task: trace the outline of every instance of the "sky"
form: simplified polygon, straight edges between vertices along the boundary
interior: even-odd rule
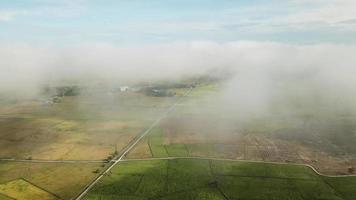
[[[34,45],[62,46],[93,43],[108,43],[120,46],[198,41],[211,41],[221,43],[233,41],[268,41],[298,44],[316,44],[321,43],[354,44],[356,40],[356,0],[350,0],[104,0],[100,1],[86,0],[0,0],[0,42],[12,44],[17,43],[24,43]]]

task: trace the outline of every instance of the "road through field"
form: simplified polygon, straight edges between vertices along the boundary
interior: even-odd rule
[[[169,108],[163,115],[156,120],[142,133],[127,145],[119,155],[112,159],[112,162],[110,162],[108,168],[98,176],[84,188],[84,190],[79,193],[73,200],[79,200],[83,198],[97,182],[99,182],[106,174],[110,172],[111,169],[121,161],[123,160],[123,159],[130,150],[145,136],[157,125],[159,124],[161,120],[165,118],[169,113],[173,111],[180,101],[185,97],[191,92],[193,88],[190,88],[187,92],[186,91],[182,97],[181,97],[171,106]]]
[[[120,160],[124,162],[133,161],[139,161],[160,160],[164,160],[185,159],[194,159],[211,160],[226,161],[247,162],[261,163],[278,164],[282,164],[297,165],[306,166],[312,169],[316,174],[327,177],[356,177],[356,174],[340,175],[330,175],[324,174],[320,172],[314,167],[312,165],[300,163],[296,163],[274,162],[263,161],[249,160],[240,160],[223,158],[209,157],[191,157],[187,156],[189,157],[172,157],[152,158],[130,159],[122,159]],[[69,164],[88,163],[113,163],[118,162],[118,159],[113,159],[109,161],[103,160],[38,160],[34,159],[32,160],[26,159],[22,159],[2,158],[4,159],[0,159],[0,162],[10,162],[31,163],[61,163],[65,164],[65,163]]]

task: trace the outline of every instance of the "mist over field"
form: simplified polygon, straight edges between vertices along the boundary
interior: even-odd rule
[[[201,42],[175,43],[135,47],[121,47],[105,44],[86,45],[56,48],[52,47],[37,47],[26,45],[3,45],[0,49],[1,58],[0,63],[0,93],[3,98],[37,98],[46,86],[70,85],[89,86],[104,85],[109,88],[116,86],[148,81],[172,81],[197,76],[224,76],[217,96],[210,97],[215,108],[213,112],[220,116],[229,115],[233,118],[249,121],[251,117],[277,115],[291,117],[324,119],[325,117],[352,115],[356,114],[356,107],[354,101],[356,94],[355,84],[356,80],[356,59],[353,54],[356,50],[356,45],[333,45],[329,44],[309,45],[289,45],[281,43],[244,41],[223,43],[200,41]],[[105,96],[96,99],[105,100]]]
[[[232,62],[235,62],[235,77],[227,84],[225,92],[225,99],[228,105],[236,105],[232,108],[238,108],[242,111],[277,113],[281,114],[291,108],[296,109],[295,112],[302,112],[308,110],[308,112],[316,112],[331,111],[337,113],[349,113],[355,111],[355,104],[353,100],[356,96],[355,81],[355,67],[356,60],[352,53],[355,49],[354,46],[320,45],[295,46],[276,44],[251,44],[237,44],[231,48],[236,52],[236,56]]]
[[[0,200],[107,200],[111,199],[130,200],[211,200],[244,199],[254,200],[299,199],[318,200],[323,199],[356,200],[356,55],[356,0],[300,0],[272,1],[261,0],[247,1],[217,0],[109,0],[105,1],[83,0],[30,0],[18,1],[0,0]]]
[[[356,92],[354,87],[356,78],[356,59],[353,53],[356,49],[355,45],[331,45],[327,44],[311,45],[288,45],[280,43],[264,42],[246,42],[225,43],[203,42],[177,43],[136,47],[117,47],[107,44],[85,45],[59,48],[49,47],[36,47],[28,45],[1,45],[0,50],[0,94],[10,94],[20,97],[25,97],[37,95],[44,85],[56,84],[60,83],[90,85],[98,82],[117,83],[133,82],[137,81],[177,79],[182,77],[209,73],[213,75],[217,72],[225,72],[234,75],[224,86],[222,97],[227,104],[237,109],[249,110],[254,112],[267,111],[270,103],[278,97],[276,104],[286,103],[293,104],[302,104],[314,109],[323,104],[340,107],[348,111],[354,110],[353,102]]]

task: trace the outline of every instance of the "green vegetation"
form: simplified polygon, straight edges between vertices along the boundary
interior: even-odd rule
[[[165,146],[167,150],[169,156],[172,157],[184,157],[188,156],[188,152],[186,147],[185,144],[170,144]]]
[[[198,143],[194,144],[186,144],[186,149],[187,147],[190,156],[197,157],[203,157],[222,158],[226,158],[233,157],[234,153],[236,150],[236,145],[230,144],[224,144],[220,143],[216,144],[212,143]]]
[[[41,98],[31,100],[1,101],[0,114],[0,158],[55,160],[103,160],[121,151],[124,147],[158,118],[177,100],[178,96],[164,98],[147,96],[138,92],[129,91],[125,92],[109,91],[104,88],[91,88],[63,87],[44,92]],[[0,162],[0,184],[13,180],[23,178],[59,196],[64,199],[70,199],[80,191],[93,177],[98,175],[104,166],[99,163],[81,164],[30,163]],[[53,102],[53,97],[60,98],[60,102]],[[187,89],[182,87],[179,94],[184,93]],[[0,198],[7,199],[8,195],[1,195]],[[132,180],[137,181],[139,177],[134,176]],[[143,150],[150,152],[148,148]]]
[[[181,199],[194,200],[198,199],[211,200],[239,199],[260,200],[278,200],[282,199],[291,200],[318,200],[322,199],[333,200],[353,200],[356,194],[356,190],[354,190],[356,183],[356,178],[347,177],[343,178],[329,178],[321,177],[313,172],[310,168],[304,166],[284,164],[275,164],[210,160],[190,159],[175,159],[171,160],[131,161],[122,162],[112,170],[112,174],[106,177],[99,183],[94,188],[85,199],[89,200],[126,199],[144,200],[153,199],[162,199],[177,200]]]
[[[4,116],[0,119],[0,157],[25,159],[31,157],[34,159],[81,159],[86,160],[90,159],[101,160],[106,158],[109,154],[113,153],[116,145],[118,152],[125,146],[138,134],[166,111],[169,106],[176,101],[176,97],[163,98],[153,97],[149,97],[139,93],[131,92],[120,93],[120,92],[108,94],[106,91],[98,91],[84,90],[87,92],[72,96],[64,95],[59,103],[52,104],[47,102],[47,100],[42,100],[8,103],[4,103],[0,109],[0,115]]]
[[[200,97],[204,96],[218,92],[219,88],[218,89],[218,84],[200,84],[202,85],[198,85],[191,93],[190,96],[193,97]]]
[[[86,93],[62,95],[60,103],[44,104],[38,102],[6,104],[0,110],[4,116],[0,121],[1,141],[0,156],[27,159],[101,159],[110,158],[128,144],[132,139],[166,111],[168,107],[187,91],[186,85],[174,90],[175,97],[160,98],[132,92],[90,94]],[[87,199],[94,200],[120,199],[129,200],[167,199],[171,200],[190,199],[227,200],[244,199],[255,200],[259,199],[332,200],[356,200],[356,178],[327,178],[318,176],[307,167],[292,165],[278,165],[263,163],[235,162],[186,159],[172,160],[130,161],[121,163],[92,190]],[[185,100],[179,103],[174,111],[144,138],[133,151],[137,150],[135,158],[153,157],[158,158],[195,156],[229,158],[237,159],[244,158],[261,160],[261,156],[282,159],[287,159],[290,163],[302,157],[289,160],[291,155],[300,155],[288,146],[286,141],[313,141],[311,145],[326,148],[332,146],[327,141],[320,143],[314,142],[320,138],[307,132],[299,133],[301,125],[308,129],[308,123],[301,123],[300,119],[285,119],[281,116],[262,116],[239,122],[235,115],[223,115],[217,111],[219,107],[213,97],[218,95],[218,84],[199,84]],[[12,180],[24,178],[37,186],[53,193],[64,199],[70,199],[88,183],[95,176],[99,174],[104,166],[100,164],[57,164],[13,163],[1,162],[0,167],[0,183],[4,184]],[[329,127],[330,135],[334,131],[353,130],[354,126],[346,127],[354,121],[339,120],[340,126]],[[0,200],[9,200],[9,191],[20,191],[14,188],[0,195]],[[302,150],[306,152],[303,159],[314,158],[314,151]],[[335,171],[340,172],[347,167],[343,166]],[[250,144],[251,148],[243,149]],[[333,141],[337,141],[342,137],[338,137]],[[277,141],[272,138],[283,139]]]
[[[165,148],[163,144],[163,130],[159,128],[156,128],[152,129],[150,134],[149,136],[149,140],[148,140],[151,152],[153,157],[168,157],[168,153]]]
[[[15,200],[13,198],[6,196],[2,194],[0,194],[0,200]]]
[[[338,177],[336,178],[324,178],[324,180],[340,194],[345,199],[349,200],[354,199],[356,199],[356,194],[355,190],[356,186],[356,177],[350,177],[346,178],[342,177]]]
[[[167,196],[159,197],[156,199],[165,200],[189,200],[195,199],[204,200],[222,200],[226,199],[224,197],[218,190],[209,188],[197,188],[199,189],[194,189],[190,191],[183,192],[179,192],[172,194],[168,194]]]
[[[116,199],[119,195],[122,199],[126,199],[127,195],[134,199],[140,199],[140,196],[152,196],[159,193],[164,192],[167,174],[167,161],[150,161],[148,162],[134,162],[137,164],[133,165],[130,163],[123,162],[120,167],[116,167],[112,170],[112,174],[104,178],[105,181],[100,182],[93,190],[94,195],[90,195],[92,199],[98,199],[102,198],[111,199]]]
[[[188,152],[187,147],[183,144],[171,144],[165,145],[163,140],[164,138],[164,134],[163,130],[159,127],[155,127],[152,131],[149,136],[149,141],[148,139],[150,149],[153,157],[180,157],[184,157],[188,156]]]
[[[30,186],[22,180],[36,186],[27,188],[30,189],[34,188],[35,193],[39,188],[48,193],[54,194],[64,199],[70,199],[82,189],[96,174],[93,173],[94,170],[101,167],[99,163],[78,163],[80,164],[74,163],[70,164],[66,163],[31,163],[9,162],[0,162],[0,189],[0,194],[4,194],[5,189],[7,192],[5,196],[10,196],[15,195],[18,193],[26,193],[22,192],[15,192],[22,188],[27,189],[24,187],[18,187],[22,185],[26,186]],[[46,198],[30,198],[31,194],[32,193],[26,192],[27,196],[26,200],[41,200]],[[4,184],[8,184],[5,188]],[[13,192],[15,194],[8,195]],[[20,199],[16,197],[15,199]]]
[[[17,179],[19,180],[14,180],[6,183],[0,184],[0,193],[6,200],[6,198],[11,199],[11,198],[19,200],[39,199],[44,200],[58,200],[59,198],[52,194],[34,185],[23,179]],[[1,200],[1,195],[0,198]]]

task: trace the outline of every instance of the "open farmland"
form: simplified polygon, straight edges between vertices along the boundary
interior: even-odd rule
[[[17,179],[19,180],[14,180],[6,183],[0,184],[0,192],[2,195],[6,195],[6,197],[16,199],[32,199],[51,200],[58,200],[61,198],[43,189],[38,187],[27,181],[23,179]]]
[[[21,200],[38,199],[37,193],[41,194],[41,190],[35,190],[36,187],[42,188],[52,194],[56,195],[62,199],[71,199],[100,172],[106,163],[95,163],[111,158],[116,154],[167,110],[180,94],[166,98],[145,95],[137,92],[95,93],[91,91],[80,95],[72,96],[63,96],[58,103],[45,103],[41,100],[21,101],[2,101],[0,111],[0,158],[4,159],[0,163],[0,184],[16,183],[20,181],[28,183],[29,192],[25,192],[22,186],[1,192],[1,198],[9,198],[14,191],[22,191],[20,196],[14,198]],[[73,163],[66,163],[67,160],[73,160]],[[44,160],[49,163],[36,162]],[[37,186],[32,187],[31,183]],[[182,87],[181,91],[186,90]]]
[[[247,199],[251,200],[264,199],[272,200],[283,199],[302,199],[315,200],[319,199],[348,200],[352,200],[356,192],[350,189],[356,186],[356,179],[351,177],[343,178],[329,178],[320,176],[314,173],[310,168],[303,166],[284,164],[253,163],[249,162],[193,159],[169,159],[167,160],[133,161],[128,160],[115,167],[110,175],[106,176],[101,182],[97,184],[87,197],[88,200],[125,199],[210,199],[218,200],[229,199]],[[337,182],[338,187],[333,186]]]
[[[19,180],[26,180],[19,183],[31,183],[26,185],[32,186],[29,189],[33,188],[41,194],[44,189],[48,193],[53,194],[63,199],[70,199],[84,187],[95,175],[94,171],[101,168],[101,164],[97,163],[89,164],[82,163],[78,164],[60,163],[34,163],[12,162],[0,162],[0,188],[5,188],[4,186],[10,182],[13,186],[13,190],[6,190],[9,192],[14,191],[18,189],[17,184]],[[22,200],[39,199],[34,196],[33,197],[24,190],[20,190],[20,195],[30,195],[26,197],[16,197],[16,199]],[[0,189],[0,194],[4,194],[4,191]],[[37,190],[36,188],[42,188]]]
[[[21,200],[40,199],[48,199],[39,195],[53,194],[54,198],[70,199],[79,193],[92,179],[99,174],[106,165],[105,161],[112,159],[117,154],[159,117],[185,92],[188,88],[179,88],[174,96],[163,97],[151,96],[140,92],[124,91],[111,92],[86,90],[80,95],[55,97],[57,102],[49,102],[38,99],[23,101],[1,101],[0,134],[1,149],[0,154],[0,184],[4,185],[1,198],[13,198]],[[16,196],[18,192],[20,196]]]
[[[308,164],[312,165],[320,172],[326,174],[353,174],[348,170],[355,162],[352,152],[326,142],[328,146],[305,144],[294,138],[285,137],[290,131],[282,132],[288,128],[295,126],[291,121],[287,123],[275,118],[265,120],[255,119],[246,122],[228,112],[224,115],[217,115],[218,106],[216,100],[222,85],[205,83],[199,85],[186,97],[176,105],[175,109],[149,132],[128,154],[126,158],[163,158],[163,160],[119,162],[90,192],[87,199],[269,199],[278,199],[282,197],[288,199],[324,199],[347,200],[354,195],[351,186],[338,188],[345,179],[350,186],[355,184],[353,178],[336,179],[317,176],[312,170],[304,166],[208,160],[204,158],[224,158],[238,160]],[[152,96],[134,92],[116,93],[102,99],[97,96],[84,95],[63,97],[59,104],[45,105],[35,101],[19,106],[18,102],[3,107],[2,124],[5,133],[2,137],[1,142],[8,145],[1,154],[3,158],[24,159],[23,163],[15,162],[2,162],[3,169],[0,173],[6,175],[0,180],[3,185],[11,181],[23,180],[40,188],[61,199],[72,199],[105,168],[106,163],[88,163],[92,161],[100,161],[109,160],[165,112],[188,89],[180,88],[174,96],[166,97]],[[82,161],[85,163],[36,163],[37,159],[63,161]],[[165,159],[178,157],[193,157],[190,159]],[[255,184],[260,188],[257,196]],[[321,196],[314,194],[317,189]],[[4,198],[8,198],[7,194],[3,193]],[[20,149],[15,152],[12,148]],[[342,154],[339,152],[351,152]]]
[[[175,100],[175,97],[167,98],[152,97],[136,93],[127,93],[121,94],[101,94],[97,96],[84,95],[65,97],[58,103],[49,105],[39,102],[41,101],[9,103],[1,106],[0,113],[0,157],[4,158],[37,159],[70,159],[77,160],[104,159],[117,150],[118,152],[122,148],[155,119]]]
[[[239,0],[0,0],[0,200],[356,200],[356,0]]]
[[[334,143],[337,141],[327,137],[328,131],[320,130],[325,128],[322,124],[308,118],[307,122],[302,118],[295,116],[286,118],[282,115],[254,116],[246,116],[247,120],[227,109],[221,114],[221,105],[218,104],[220,95],[219,90],[224,85],[210,84],[203,84],[196,87],[186,100],[177,106],[176,110],[157,127],[129,154],[129,158],[172,157],[198,157],[225,158],[241,160],[268,161],[275,162],[311,164],[321,172],[327,174],[351,174],[356,171],[352,170],[356,165],[356,156],[352,149],[346,147],[351,145],[353,140]],[[340,133],[340,139],[349,131],[353,131],[352,126],[339,126],[340,130],[345,130],[345,133]],[[342,123],[344,116],[335,117],[335,123]]]

